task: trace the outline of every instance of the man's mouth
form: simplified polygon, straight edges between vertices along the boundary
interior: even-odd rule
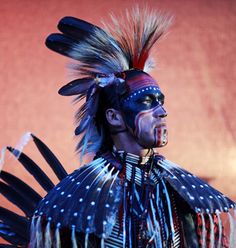
[[[160,123],[156,125],[155,124],[155,128],[161,128],[166,127],[166,123]]]
[[[156,125],[155,126],[154,131],[155,143],[157,147],[161,147],[166,145],[167,143],[167,137],[168,133],[167,130],[166,123],[160,123]]]

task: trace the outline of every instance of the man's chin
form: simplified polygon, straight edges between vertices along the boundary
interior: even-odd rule
[[[166,138],[165,140],[163,140],[156,142],[148,142],[142,143],[144,144],[138,143],[145,149],[152,149],[159,148],[163,147],[167,145],[168,141]]]
[[[168,140],[163,140],[165,141],[161,141],[156,147],[158,148],[166,146],[168,144]]]
[[[167,133],[165,133],[164,137],[160,138],[162,139],[157,139],[157,141],[155,143],[155,148],[160,148],[166,146],[168,142]]]
[[[168,142],[168,132],[165,124],[159,126],[154,129],[154,137],[155,141],[154,143],[156,148],[165,146]]]

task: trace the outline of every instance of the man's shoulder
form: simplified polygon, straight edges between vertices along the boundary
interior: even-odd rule
[[[55,190],[62,187],[60,186],[64,184],[75,184],[80,185],[80,180],[87,176],[89,175],[87,174],[93,173],[89,176],[94,175],[95,175],[100,172],[99,171],[103,169],[107,162],[103,157],[98,157],[90,162],[79,167],[72,172],[70,173],[56,185],[53,189],[54,190]],[[106,170],[104,170],[104,173],[108,171]]]
[[[121,186],[119,182],[118,173],[113,173],[113,170],[109,169],[110,163],[105,159],[101,157],[94,160],[90,163],[81,167],[70,174],[51,190],[40,203],[35,213],[36,218],[42,216],[46,219],[58,223],[62,226],[70,226],[74,225],[77,232],[85,232],[88,226],[94,226],[90,224],[96,220],[96,224],[91,231],[99,236],[103,234],[106,229],[105,234],[108,235],[115,222],[116,215],[122,198],[122,193]],[[104,222],[107,226],[104,230]]]
[[[195,212],[200,213],[204,212],[205,213],[215,213],[218,211],[223,212],[227,212],[231,208],[235,208],[235,203],[222,193],[197,176],[178,165],[164,158],[159,160],[158,161],[158,165],[161,169],[163,173],[163,177],[175,191],[178,194],[184,199]]]

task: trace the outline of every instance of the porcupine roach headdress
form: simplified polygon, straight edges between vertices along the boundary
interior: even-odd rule
[[[171,17],[166,15],[161,15],[159,12],[144,10],[135,7],[131,13],[127,11],[120,21],[112,17],[112,25],[106,25],[106,31],[94,25],[79,19],[71,17],[65,17],[58,23],[58,28],[62,33],[50,34],[46,41],[47,47],[61,54],[76,60],[80,63],[74,67],[78,73],[79,78],[69,83],[60,89],[59,94],[66,96],[76,95],[76,101],[79,101],[86,97],[85,103],[81,106],[76,115],[77,125],[75,132],[76,135],[81,135],[81,139],[77,146],[77,150],[83,154],[89,152],[95,152],[99,150],[105,140],[104,129],[96,120],[96,116],[99,104],[99,96],[101,96],[101,91],[115,85],[115,89],[118,95],[125,94],[126,96],[136,90],[148,85],[157,85],[154,79],[145,73],[153,67],[153,63],[149,56],[150,51],[153,46],[165,32],[171,23]],[[132,76],[132,80],[128,80],[127,76],[131,70],[135,77]]]

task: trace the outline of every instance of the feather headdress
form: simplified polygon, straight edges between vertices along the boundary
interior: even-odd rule
[[[104,140],[103,130],[95,120],[99,103],[99,96],[102,89],[108,86],[126,84],[124,72],[133,69],[144,71],[148,71],[153,65],[150,55],[150,51],[153,46],[165,32],[169,26],[172,18],[168,15],[163,15],[159,12],[146,10],[142,10],[137,7],[130,12],[127,11],[119,20],[111,15],[111,24],[106,24],[104,30],[98,27],[82,20],[71,17],[64,17],[59,21],[58,28],[62,33],[50,34],[46,41],[47,47],[61,54],[76,60],[79,62],[75,67],[79,78],[71,82],[64,86],[59,90],[59,94],[66,96],[76,95],[76,102],[86,97],[85,103],[81,106],[76,115],[76,119],[78,124],[74,134],[81,135],[81,139],[76,149],[83,154],[89,152],[97,152]]]

